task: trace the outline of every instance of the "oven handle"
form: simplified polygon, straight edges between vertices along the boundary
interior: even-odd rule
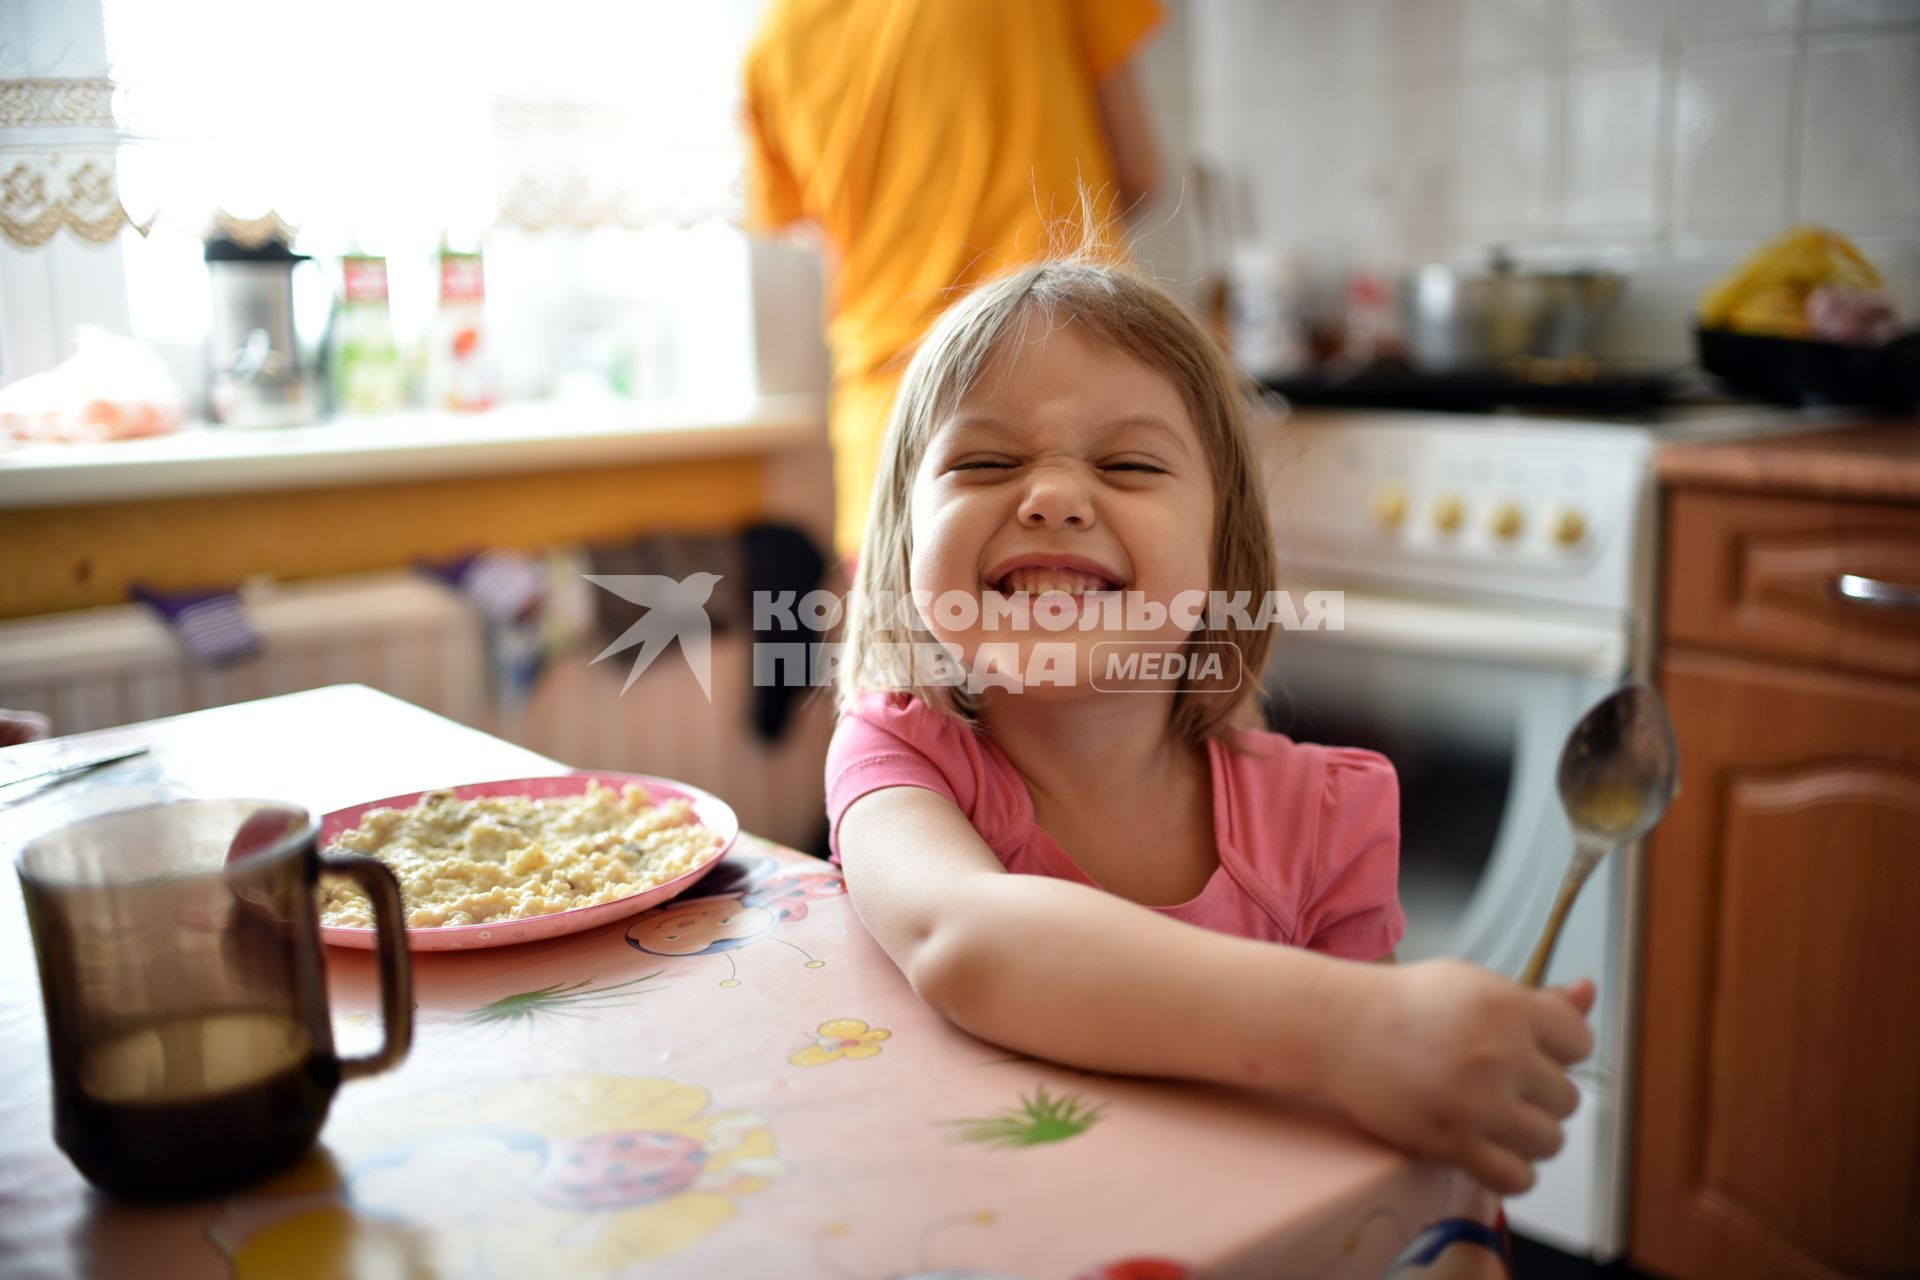
[[[1626,669],[1630,654],[1627,621],[1618,615],[1602,620],[1573,616],[1545,616],[1489,606],[1446,603],[1348,590],[1343,593],[1343,607],[1326,611],[1327,630],[1343,633],[1327,641],[1398,653],[1466,660],[1489,664],[1515,664],[1603,677],[1617,676]],[[1277,643],[1283,647],[1295,637],[1281,636]]]

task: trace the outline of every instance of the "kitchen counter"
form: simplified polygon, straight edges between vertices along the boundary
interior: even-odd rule
[[[824,410],[818,396],[793,394],[732,399],[513,403],[485,413],[417,412],[372,418],[345,418],[297,428],[242,430],[197,423],[167,436],[94,444],[31,445],[0,451],[0,508],[32,508],[262,490],[307,489],[369,481],[388,482],[477,474],[725,456],[806,445],[819,433]]]
[[[802,524],[830,509],[824,405],[816,395],[699,400],[514,403],[483,414],[418,413],[252,432],[199,425],[167,437],[91,445],[44,445],[0,451],[0,545],[8,549],[6,572],[0,575],[0,618],[27,617],[125,602],[136,582],[163,591],[230,585],[261,575],[289,580],[374,571],[491,548],[532,550],[581,542],[617,542],[658,530],[726,531],[763,518]]]
[[[1920,420],[1869,419],[1828,425],[1816,431],[1738,440],[1671,442],[1660,448],[1656,467],[1663,485],[1765,491],[1785,495],[1887,502],[1920,502]]]

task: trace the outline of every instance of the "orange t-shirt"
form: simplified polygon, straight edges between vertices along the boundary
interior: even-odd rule
[[[1095,84],[1129,58],[1162,17],[1156,0],[774,0],[746,59],[745,94],[751,160],[750,209],[754,223],[769,230],[807,219],[820,225],[833,257],[826,332],[835,370],[830,425],[835,458],[836,542],[844,553],[859,549],[893,392],[910,349],[957,292],[1049,252],[1049,223],[1064,224],[1069,244],[1079,245],[1078,191],[1092,192],[1104,227],[1120,212]]]

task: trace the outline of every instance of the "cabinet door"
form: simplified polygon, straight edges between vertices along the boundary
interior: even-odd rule
[[[1635,1132],[1632,1252],[1637,1265],[1685,1279],[1920,1275],[1920,839],[1920,686],[1675,652],[1662,664],[1661,679],[1679,730],[1682,790],[1648,851]]]

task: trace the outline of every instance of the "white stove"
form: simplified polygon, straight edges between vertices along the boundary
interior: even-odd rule
[[[1679,412],[1659,423],[1343,410],[1298,413],[1273,426],[1266,443],[1270,501],[1285,588],[1344,591],[1344,630],[1280,635],[1269,672],[1273,726],[1304,740],[1373,747],[1394,761],[1402,782],[1401,897],[1410,921],[1401,961],[1452,954],[1517,977],[1547,916],[1573,843],[1553,785],[1562,740],[1583,712],[1625,680],[1649,678],[1657,556],[1653,456],[1660,440],[1809,426],[1806,416],[1741,407]],[[1623,1249],[1639,848],[1622,849],[1589,881],[1558,947],[1547,981],[1591,977],[1598,987],[1595,1056],[1574,1072],[1584,1097],[1560,1156],[1542,1165],[1536,1189],[1506,1206],[1517,1230],[1573,1252],[1609,1260]]]

